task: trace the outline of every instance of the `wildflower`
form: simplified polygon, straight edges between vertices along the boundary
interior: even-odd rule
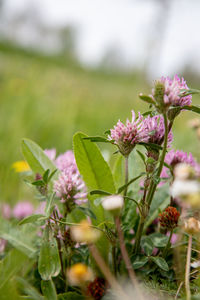
[[[157,115],[152,117],[148,116],[143,122],[144,130],[145,130],[148,136],[148,142],[160,145],[162,144],[164,140],[165,128],[164,124],[164,120],[163,116],[162,116]],[[173,137],[171,130],[168,135],[168,147],[170,147]]]
[[[192,235],[200,232],[200,221],[199,221],[196,219],[192,217],[190,218],[186,221],[185,220],[184,226],[183,228],[185,229],[183,230],[190,234]]]
[[[24,202],[18,202],[15,206],[13,210],[13,216],[18,219],[22,219],[33,214],[34,209],[32,204],[31,203],[27,201],[22,201]]]
[[[100,231],[95,228],[93,228],[87,220],[83,220],[81,223],[71,227],[71,236],[73,240],[79,243],[93,243],[97,241],[95,240],[98,240],[101,234],[100,235]]]
[[[55,163],[57,168],[62,171],[69,171],[69,170],[73,173],[77,173],[78,171],[78,170],[75,159],[73,152],[70,150],[69,150],[62,154],[61,154],[56,158]]]
[[[76,204],[80,205],[81,204],[87,202],[86,195],[87,195],[86,191],[86,187],[78,172],[77,173],[73,173],[69,170],[61,173],[58,178],[58,180],[54,181],[54,191],[56,192],[56,196],[60,198],[62,203],[65,203],[69,210],[70,212],[73,207]]]
[[[184,78],[179,78],[176,74],[172,80],[168,77],[161,77],[155,84],[155,86],[152,91],[152,96],[153,98],[157,103],[160,108],[164,108],[163,107],[167,108],[171,106],[177,106],[191,105],[192,97],[193,96],[189,95],[184,96],[184,89],[185,90],[189,90],[189,89]],[[183,92],[181,95],[182,90]]]
[[[104,278],[97,277],[94,281],[90,282],[88,286],[87,287],[87,292],[88,296],[92,297],[95,300],[101,300],[104,295],[105,295],[106,289],[106,282]]]
[[[26,172],[30,171],[30,168],[27,162],[25,161],[17,161],[12,164],[12,168],[16,170],[14,171],[18,173]]]
[[[148,136],[146,132],[143,128],[143,120],[144,120],[143,116],[139,113],[139,116],[137,120],[135,120],[135,114],[133,110],[132,112],[132,119],[130,122],[127,118],[126,125],[125,125],[119,120],[116,126],[115,125],[113,130],[112,128],[109,137],[108,135],[108,140],[113,141],[113,143],[117,145],[122,155],[127,156],[128,156],[135,146],[137,144],[141,142],[147,142],[148,140]]]
[[[171,169],[174,174],[174,169],[178,164],[183,163],[195,168],[196,169],[198,169],[198,164],[195,160],[191,153],[184,152],[180,150],[175,151],[173,148],[172,150],[167,153],[165,157],[165,163],[172,167],[171,168]],[[168,168],[164,166],[161,173],[161,177],[163,178],[167,178],[169,177],[168,172]]]
[[[180,215],[180,214],[175,207],[168,206],[160,215],[159,213],[159,221],[161,226],[167,229],[171,229],[171,230],[178,226],[178,222]]]
[[[124,201],[122,196],[120,195],[113,195],[103,198],[102,205],[104,209],[110,211],[114,216],[119,215],[124,204]]]
[[[71,285],[80,286],[81,286],[88,282],[88,281],[92,281],[94,279],[94,275],[91,269],[87,266],[81,263],[77,263],[67,270],[67,276],[69,281]]]

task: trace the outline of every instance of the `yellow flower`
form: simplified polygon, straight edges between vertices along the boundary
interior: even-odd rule
[[[71,232],[71,236],[73,240],[79,243],[88,243],[88,244],[96,242],[97,238],[98,240],[101,234],[100,231],[95,228],[92,227],[90,223],[86,220],[82,220],[81,223],[75,226],[72,226],[70,230]]]
[[[89,281],[91,281],[94,279],[94,275],[91,269],[87,266],[81,263],[77,263],[67,270],[67,276],[70,283],[70,284],[78,286],[80,286],[84,284]]]
[[[30,171],[30,168],[27,162],[25,161],[17,161],[12,164],[12,168],[15,169],[15,172],[19,172],[18,173]]]

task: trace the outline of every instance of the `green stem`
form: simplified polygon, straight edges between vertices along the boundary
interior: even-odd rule
[[[128,156],[126,156],[125,159],[125,186],[128,182]],[[125,197],[127,193],[128,187],[126,187],[124,191],[124,197]]]
[[[160,160],[160,162],[156,176],[159,177],[160,177],[164,163],[165,157],[167,151],[168,133],[168,122],[166,113],[163,114],[164,120],[165,131],[163,149],[162,154]],[[134,250],[135,254],[139,253],[138,252],[140,247],[140,243],[143,231],[144,225],[144,217],[145,216],[141,215],[140,220],[140,222],[137,230],[136,239]],[[147,210],[148,210],[146,214],[144,215],[148,216],[149,210],[155,193],[157,186],[157,182],[156,184],[152,178],[150,185],[147,196],[147,198],[145,201],[148,206]]]
[[[166,246],[164,250],[163,251],[163,258],[165,258],[169,249],[170,249],[171,244],[171,240],[173,232],[173,228],[170,232],[169,238]]]
[[[134,249],[134,253],[137,254],[139,250],[140,246],[141,239],[143,231],[145,220],[143,216],[141,214],[139,224],[137,230],[136,236]]]
[[[187,256],[185,271],[185,282],[186,296],[186,300],[190,300],[191,299],[190,284],[190,265],[191,257],[192,241],[192,235],[189,235],[188,243]]]
[[[113,270],[115,277],[117,275],[117,271],[116,256],[116,247],[114,244],[112,247],[112,258],[113,266]]]
[[[164,141],[162,155],[161,155],[159,167],[156,176],[159,177],[160,177],[164,163],[165,157],[167,151],[168,133],[168,123],[166,113],[163,114],[164,119],[165,133],[164,137]],[[157,187],[157,183],[154,183],[154,182],[152,179],[149,191],[147,198],[147,202],[150,208],[150,206]]]

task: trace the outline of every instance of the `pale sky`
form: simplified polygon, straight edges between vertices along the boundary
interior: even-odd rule
[[[158,45],[152,35],[154,28],[159,29],[159,25],[156,21],[158,7],[156,3],[163,0],[152,1],[148,0],[6,0],[5,9],[8,18],[12,18],[15,14],[24,10],[31,4],[37,8],[37,12],[44,23],[50,26],[59,26],[68,24],[72,24],[77,27],[79,32],[77,44],[77,51],[82,62],[89,64],[97,64],[102,58],[107,50],[114,45],[123,53],[124,60],[128,66],[137,67],[145,64],[148,55],[151,59],[151,64],[149,70],[153,76],[170,75],[180,70],[187,61],[193,63],[193,67],[200,73],[200,37],[199,33],[200,27],[200,0],[172,0],[171,7],[166,20],[167,25],[165,34],[163,40],[161,55],[159,59],[155,47],[159,45],[160,38],[158,34]],[[32,34],[27,34],[24,39],[29,41]],[[165,17],[164,13],[159,21],[163,21]]]

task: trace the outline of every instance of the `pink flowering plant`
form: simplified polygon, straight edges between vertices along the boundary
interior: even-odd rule
[[[29,201],[22,201],[12,208],[5,204],[1,205],[2,224],[0,232],[0,249],[2,257],[10,255],[11,259],[24,262],[27,282],[19,278],[19,292],[23,299],[104,299],[129,299],[144,299],[191,299],[191,293],[199,300],[200,291],[198,287],[199,265],[199,248],[198,235],[200,231],[200,222],[197,217],[200,207],[200,166],[192,154],[172,149],[174,121],[182,111],[192,111],[199,114],[200,108],[192,104],[192,95],[199,91],[189,89],[184,79],[175,75],[174,78],[163,77],[156,81],[150,95],[139,94],[139,98],[147,103],[150,107],[147,112],[137,114],[132,110],[132,118],[124,123],[119,120],[104,136],[95,136],[91,137],[79,132],[73,136],[73,151],[69,150],[57,156],[56,149],[44,149],[29,139],[22,140],[22,153],[30,168],[27,174],[26,183],[35,192],[37,204],[33,206]],[[114,152],[111,163],[106,161],[96,143],[107,143]],[[156,298],[151,283],[157,288],[159,296]],[[192,255],[193,265],[189,263]],[[182,274],[185,265],[185,276]],[[197,250],[193,254],[192,247]],[[123,278],[127,278],[126,285]]]

